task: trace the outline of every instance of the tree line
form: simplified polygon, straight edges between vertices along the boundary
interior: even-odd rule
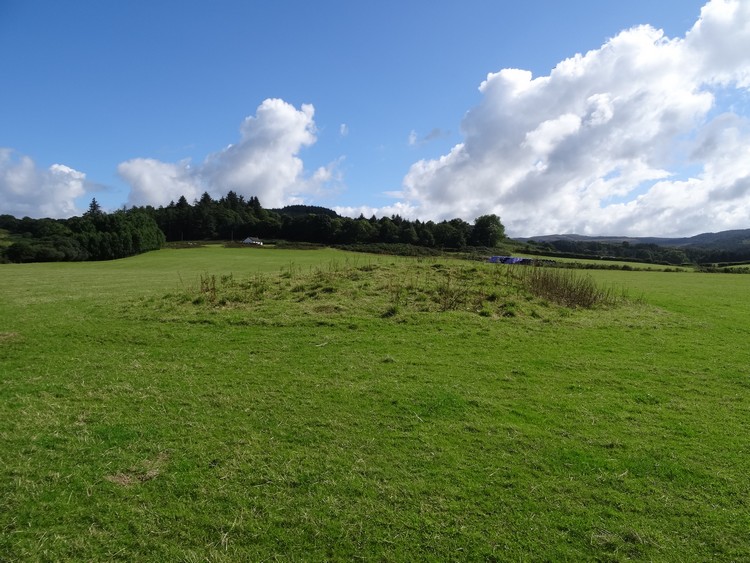
[[[348,246],[355,245],[408,245],[436,249],[458,250],[473,247],[494,248],[505,239],[505,229],[499,218],[492,214],[480,216],[471,224],[459,218],[437,222],[405,219],[396,214],[389,217],[352,218],[340,216],[333,210],[318,206],[294,205],[278,209],[264,209],[257,197],[246,197],[231,191],[217,200],[206,193],[191,203],[183,196],[163,207],[141,206],[105,214],[95,198],[83,216],[66,219],[18,219],[10,215],[0,215],[0,261],[22,262],[101,260],[121,258],[160,248],[166,242],[205,240],[240,241],[249,236],[261,239]],[[630,261],[669,264],[730,264],[750,261],[750,248],[742,243],[721,249],[693,245],[678,248],[660,245],[561,240],[540,242],[531,240],[526,245],[516,244],[518,252],[586,258],[612,258]]]
[[[108,260],[126,257],[160,248],[165,243],[165,237],[151,215],[138,209],[124,210],[108,213],[103,212],[94,198],[87,212],[82,215],[65,219],[34,219],[27,217],[18,219],[10,215],[0,215],[0,228],[8,234],[2,239],[10,243],[0,248],[0,260],[12,262],[34,262]]]
[[[351,218],[339,216],[332,210],[321,207],[296,205],[278,209],[264,209],[256,196],[247,199],[231,191],[217,200],[205,193],[191,205],[184,196],[164,207],[143,207],[138,209],[152,216],[168,241],[193,240],[241,240],[246,237],[327,244],[397,243],[448,249],[458,249],[470,246],[494,247],[505,237],[504,227],[497,215],[485,215],[476,219],[473,225],[461,219],[438,222],[405,219],[397,215],[389,217]]]
[[[442,249],[461,249],[470,246],[495,247],[505,236],[504,226],[496,215],[482,215],[471,224],[459,218],[440,222],[411,220],[395,215],[390,217],[350,218],[340,216],[332,210],[323,207],[296,205],[278,209],[264,209],[256,196],[246,198],[232,191],[217,200],[206,193],[191,204],[184,196],[166,206],[144,206],[104,213],[94,198],[87,212],[80,217],[65,219],[18,219],[9,215],[0,215],[0,227],[9,233],[11,244],[0,249],[0,259],[13,262],[100,260],[120,258],[159,248],[165,242],[204,240],[240,241],[249,236],[265,239],[338,245],[377,244],[403,244]]]

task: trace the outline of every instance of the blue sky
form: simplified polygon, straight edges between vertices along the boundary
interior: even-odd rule
[[[747,151],[748,81],[749,54],[747,1],[713,0],[701,13],[704,1],[676,0],[614,2],[584,1],[322,1],[128,2],[0,0],[0,214],[67,216],[84,210],[93,196],[109,209],[132,204],[167,204],[182,189],[189,198],[204,190],[220,196],[230,188],[258,196],[265,206],[297,202],[324,205],[352,215],[397,213],[422,219],[465,218],[495,212],[515,235],[551,233],[678,235],[750,226],[749,170],[720,168],[721,158],[743,159]],[[698,146],[732,143],[729,155],[697,158]],[[500,70],[520,69],[550,81],[527,88],[526,77]],[[657,108],[648,115],[634,111],[638,97]],[[580,65],[560,65],[578,53],[585,55]],[[623,32],[644,23],[652,27],[628,34]],[[659,126],[645,136],[644,120]],[[595,134],[585,127],[590,122],[602,127]]]

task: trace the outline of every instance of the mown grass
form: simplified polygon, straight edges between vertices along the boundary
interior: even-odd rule
[[[749,558],[748,356],[749,308],[745,276],[592,271],[598,288],[618,287],[639,298],[589,308],[570,308],[536,296],[507,276],[509,269],[480,264],[371,257],[331,251],[287,251],[207,248],[159,252],[113,263],[1,265],[0,338],[0,555],[7,560],[410,560],[741,560]]]

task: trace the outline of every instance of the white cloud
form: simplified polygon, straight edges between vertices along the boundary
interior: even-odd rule
[[[747,61],[750,48],[750,3],[745,0],[713,0],[702,8],[700,18],[693,28],[687,33],[685,41],[691,58],[691,64],[696,66],[696,72],[705,77],[711,82],[722,84],[736,83],[739,87],[750,88],[750,66]]]
[[[154,159],[142,158],[128,160],[118,165],[118,173],[131,187],[129,198],[129,203],[133,205],[149,205],[156,206],[178,200],[183,194],[189,202],[198,198],[205,190],[200,177],[193,172],[188,161],[184,161],[177,163],[165,163]]]
[[[683,38],[671,39],[650,26],[640,26],[619,33],[599,48],[561,61],[548,76],[535,77],[522,69],[506,69],[490,74],[480,87],[484,99],[467,113],[462,123],[463,142],[439,158],[414,163],[403,180],[403,200],[399,204],[425,218],[475,217],[490,212],[499,214],[511,234],[524,235],[556,232],[579,232],[585,234],[678,235],[710,230],[750,227],[750,133],[743,118],[732,114],[716,116],[716,88],[741,92],[750,87],[750,1],[713,0],[703,7],[699,20]],[[411,132],[410,145],[418,142],[416,132]]]
[[[258,197],[264,207],[274,207],[301,202],[303,194],[316,193],[334,176],[333,164],[318,170],[310,177],[305,175],[303,160],[298,156],[301,149],[316,143],[313,105],[303,104],[299,110],[281,99],[267,99],[257,108],[256,115],[247,117],[240,127],[240,141],[210,155],[199,166],[193,166],[187,161],[176,163],[166,163],[150,159],[134,159],[121,163],[117,171],[131,186],[130,205],[147,204],[155,205],[166,204],[184,194],[189,201],[206,191],[219,197],[231,189],[241,195]]]
[[[349,128],[347,124],[343,123],[341,123],[339,129],[339,133],[341,137],[345,137],[348,136],[349,132]]]
[[[7,148],[0,148],[0,203],[0,213],[13,215],[19,217],[28,216],[37,218],[41,217],[62,218],[79,213],[74,200],[86,193],[86,174],[61,164],[53,164],[46,170],[38,168],[30,157],[18,154]]]
[[[418,210],[410,205],[402,202],[398,202],[392,205],[383,207],[374,207],[365,205],[359,206],[339,206],[332,208],[338,214],[346,217],[357,218],[361,215],[369,219],[374,215],[381,217],[398,215],[403,218],[412,219],[420,219],[417,214]]]
[[[581,126],[581,118],[576,115],[568,113],[554,119],[548,120],[543,122],[535,129],[526,133],[525,139],[521,146],[530,149],[532,153],[544,158],[565,138],[577,132]]]

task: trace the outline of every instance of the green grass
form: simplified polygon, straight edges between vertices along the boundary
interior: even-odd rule
[[[0,229],[0,248],[9,246],[12,244],[12,240],[10,235],[8,231],[4,229]]]
[[[636,262],[624,260],[609,259],[583,258],[570,258],[562,256],[544,256],[519,253],[513,255],[516,256],[533,259],[550,260],[567,267],[587,268],[596,269],[612,268],[611,269],[621,268],[637,270],[651,270],[660,271],[669,270],[672,274],[674,271],[681,272],[692,272],[696,269],[691,266],[669,265],[644,262]]]
[[[295,251],[209,248],[162,251],[110,263],[1,265],[0,278],[0,560],[355,560],[743,560],[750,557],[750,487],[748,343],[750,316],[746,276],[681,273],[592,271],[592,280],[633,297],[607,306],[571,309],[537,298],[508,278],[509,268],[483,264],[367,256],[329,250]]]

